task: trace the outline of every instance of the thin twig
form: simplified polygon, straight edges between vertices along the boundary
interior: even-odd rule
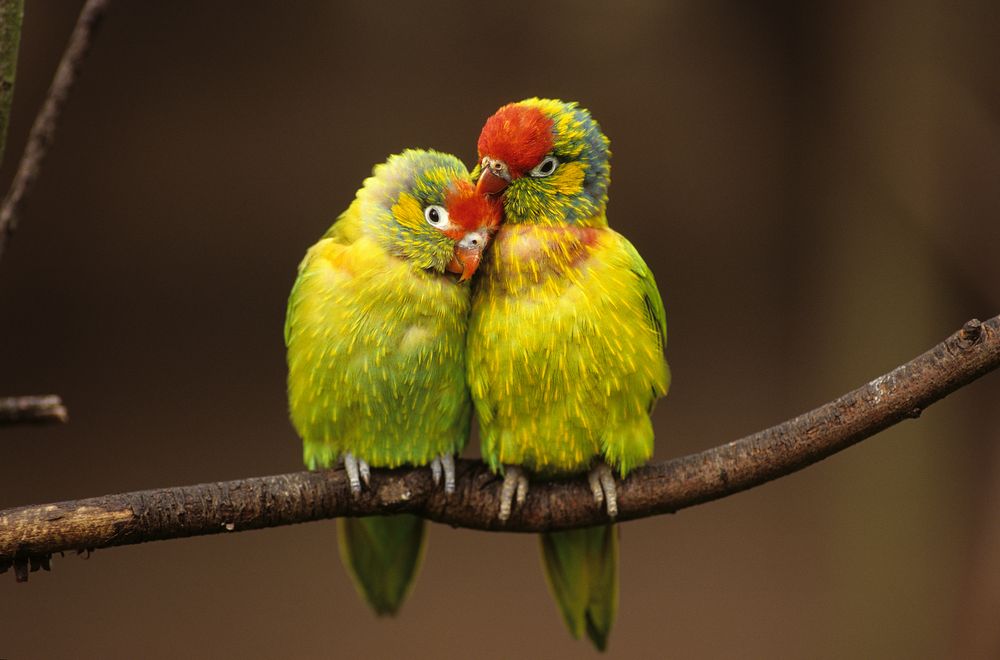
[[[56,395],[43,395],[39,396],[27,396],[0,398],[0,426],[27,423],[66,423],[68,419],[68,412],[60,397]]]
[[[36,118],[29,135],[28,142],[9,191],[0,210],[0,257],[3,252],[7,239],[16,230],[23,200],[40,173],[42,161],[54,139],[58,119],[80,70],[84,58],[92,42],[95,30],[110,4],[110,0],[88,0],[81,11],[42,107]]]
[[[2,163],[5,148],[10,109],[12,105],[23,14],[23,0],[0,0],[0,163]]]
[[[46,568],[52,553],[276,526],[328,518],[409,512],[452,526],[494,531],[533,532],[595,525],[607,520],[583,479],[533,484],[526,502],[515,509],[508,523],[498,522],[500,481],[480,462],[465,460],[458,463],[457,491],[450,497],[434,486],[429,469],[373,471],[370,489],[353,499],[343,470],[324,470],[122,494],[0,511],[0,571],[13,566],[18,580],[26,579],[29,569]],[[668,513],[739,492],[803,468],[907,418],[915,418],[930,404],[1000,366],[1000,315],[984,323],[975,320],[926,353],[838,399],[781,424],[736,441],[695,454],[637,469],[619,487],[619,521]]]

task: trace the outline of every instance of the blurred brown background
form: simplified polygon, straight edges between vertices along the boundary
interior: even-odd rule
[[[651,263],[667,305],[674,390],[656,412],[658,459],[704,449],[781,421],[859,385],[932,346],[970,318],[1000,313],[1000,81],[1000,5],[995,2],[481,2],[114,2],[65,114],[58,139],[0,266],[0,395],[59,392],[71,408],[70,426],[3,430],[0,440],[0,507],[300,470],[300,445],[286,418],[282,329],[285,299],[301,255],[345,206],[374,164],[408,146],[437,147],[473,162],[480,125],[500,104],[535,94],[580,100],[600,120],[614,147],[610,218]],[[621,610],[608,657],[755,658],[965,658],[1000,657],[1000,378],[994,373],[909,421],[803,472],[719,502],[623,526]],[[545,589],[533,537],[433,528],[423,574],[398,620],[376,621],[357,599],[336,557],[332,522],[99,551],[88,560],[68,556],[22,585],[0,575],[0,658],[252,657],[571,658],[596,656],[586,643],[569,640]],[[10,140],[0,182],[5,191],[80,5],[70,1],[28,0]]]

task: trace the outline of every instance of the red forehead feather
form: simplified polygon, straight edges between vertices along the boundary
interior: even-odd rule
[[[462,234],[484,228],[495,229],[499,226],[502,218],[501,206],[499,200],[489,199],[477,193],[472,183],[468,181],[462,180],[455,183],[448,192],[445,200],[450,222],[460,228]]]
[[[510,104],[501,108],[486,121],[478,141],[479,158],[486,156],[500,160],[507,164],[513,175],[520,176],[535,167],[552,148],[554,142],[552,132],[553,121],[542,113],[538,108],[515,104]]]

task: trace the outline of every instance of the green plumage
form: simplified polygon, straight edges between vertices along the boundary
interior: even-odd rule
[[[610,629],[616,615],[618,603],[618,546],[617,529],[612,525],[543,534],[541,539],[544,567],[549,586],[555,597],[567,626],[574,638],[580,638],[585,632],[601,652],[605,650]]]
[[[337,520],[340,555],[343,563],[348,569],[362,597],[377,615],[392,615],[396,613],[411,587],[415,575],[421,561],[424,547],[425,525],[423,519],[410,515],[399,515],[390,517],[342,518]]]
[[[479,423],[483,457],[498,473],[510,466],[524,467],[537,475],[556,477],[586,473],[603,461],[622,478],[653,455],[653,429],[648,415],[657,399],[667,393],[671,376],[663,355],[666,339],[665,310],[652,274],[634,247],[624,237],[607,227],[608,141],[588,112],[575,104],[543,99],[530,99],[501,109],[485,126],[479,141],[494,153],[479,153],[486,163],[512,174],[504,193],[505,224],[497,236],[476,283],[468,339],[468,376]],[[618,544],[616,530],[609,526],[548,534],[542,536],[543,561],[550,586],[571,633],[577,638],[584,633],[603,650],[618,606]],[[544,146],[522,172],[496,161],[498,153],[516,163],[522,148],[537,149]],[[539,174],[538,165],[554,156],[557,166]],[[551,136],[539,135],[537,126],[547,126]]]
[[[469,288],[444,273],[456,242],[424,219],[428,205],[443,206],[454,181],[468,181],[468,171],[456,157],[433,152],[407,151],[376,167],[350,207],[311,249],[303,260],[288,303],[285,331],[288,363],[288,388],[291,419],[302,439],[305,464],[311,469],[331,467],[346,456],[374,467],[423,466],[439,456],[459,453],[467,441],[471,411],[464,370]],[[424,521],[408,516],[340,521],[341,555],[360,593],[380,615],[398,610],[418,569],[424,538]]]
[[[497,236],[476,283],[468,344],[469,381],[478,416],[484,459],[497,471],[504,465],[519,465],[544,476],[563,476],[587,472],[596,459],[603,459],[622,476],[648,460],[653,451],[653,431],[648,414],[656,399],[666,393],[670,374],[662,355],[666,334],[662,303],[648,267],[624,237],[608,228],[552,227],[505,225]]]

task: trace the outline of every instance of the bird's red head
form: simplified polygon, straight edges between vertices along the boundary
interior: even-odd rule
[[[450,227],[444,233],[457,241],[452,260],[447,266],[447,270],[461,274],[460,281],[470,279],[478,267],[484,252],[502,220],[502,210],[499,200],[491,199],[479,194],[471,182],[462,180],[454,183],[445,198],[445,205],[448,212]]]
[[[552,131],[553,121],[538,108],[517,103],[504,106],[486,121],[478,141],[479,156],[483,163],[483,172],[479,184],[480,193],[488,194],[500,192],[514,179],[522,176],[536,166],[553,147],[554,139]]]

